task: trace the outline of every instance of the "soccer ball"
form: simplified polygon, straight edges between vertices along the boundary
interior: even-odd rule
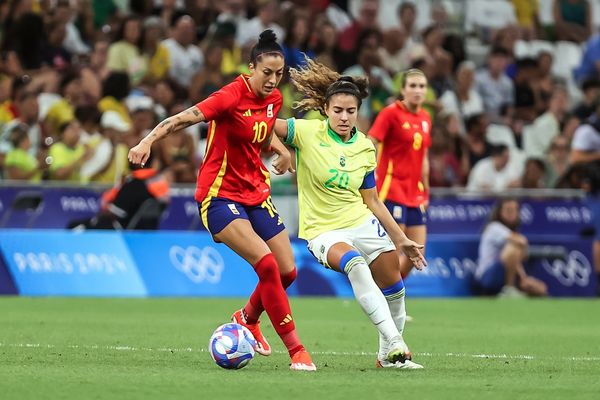
[[[246,366],[254,356],[255,350],[256,342],[251,332],[245,327],[239,324],[233,323],[227,323],[216,328],[209,341],[209,351],[212,358],[218,366],[227,369],[240,369]]]

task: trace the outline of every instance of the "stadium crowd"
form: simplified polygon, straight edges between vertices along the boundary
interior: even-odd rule
[[[600,24],[594,16],[600,5],[598,0],[390,0],[220,0],[0,0],[0,169],[3,179],[34,181],[59,180],[80,183],[118,184],[129,172],[127,150],[144,137],[157,122],[200,101],[248,69],[249,50],[260,32],[271,27],[280,38],[288,67],[302,67],[307,56],[347,75],[368,75],[371,90],[360,111],[359,126],[365,133],[380,110],[399,96],[402,73],[409,68],[420,68],[429,81],[426,109],[431,114],[430,186],[499,191],[509,188],[581,187],[576,165],[600,160],[600,35],[594,34]],[[207,126],[202,124],[174,134],[154,145],[154,166],[175,183],[193,183],[202,160]],[[279,87],[285,99],[280,117],[324,118],[317,112],[301,113],[292,106],[301,97],[285,79]],[[294,185],[294,176],[286,175],[275,184]]]

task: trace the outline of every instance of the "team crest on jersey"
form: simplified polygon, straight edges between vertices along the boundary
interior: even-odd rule
[[[340,161],[339,159],[340,166],[345,167],[346,163],[346,159],[344,155],[340,155]]]
[[[410,129],[410,123],[406,121],[405,121],[402,126],[402,128],[406,129]]]
[[[272,103],[267,106],[267,118],[272,118],[273,116],[273,105]]]
[[[424,132],[428,132],[429,130],[429,125],[427,121],[422,121],[422,128]]]

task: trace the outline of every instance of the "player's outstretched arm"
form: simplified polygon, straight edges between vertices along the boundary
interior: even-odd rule
[[[167,118],[154,128],[146,137],[141,140],[139,144],[133,147],[129,152],[128,158],[131,163],[144,165],[150,155],[151,147],[154,142],[161,139],[175,131],[186,128],[190,126],[205,120],[204,116],[200,110],[195,106],[193,106],[173,116]]]
[[[386,207],[383,202],[379,199],[376,188],[361,189],[360,192],[364,202],[367,206],[381,223],[395,245],[397,249],[403,251],[406,255],[413,263],[418,270],[422,270],[427,264],[426,260],[420,251],[424,246],[408,239],[402,230],[398,226]]]

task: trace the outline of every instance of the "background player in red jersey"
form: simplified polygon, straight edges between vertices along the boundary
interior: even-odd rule
[[[418,243],[426,243],[426,221],[425,210],[428,204],[429,176],[428,149],[431,144],[431,120],[428,113],[422,108],[427,88],[427,80],[423,72],[417,69],[411,69],[405,72],[402,81],[402,100],[397,101],[383,109],[378,115],[368,134],[375,145],[380,146],[376,178],[379,195],[397,222],[408,238]],[[402,276],[406,277],[413,267],[412,261],[402,254],[400,262]]]
[[[271,200],[268,170],[264,166],[260,157],[261,150],[269,145],[274,124],[282,102],[282,95],[276,87],[284,72],[283,52],[271,30],[261,33],[258,43],[251,51],[250,76],[241,75],[231,83],[196,105],[163,121],[128,154],[132,162],[144,164],[149,156],[152,143],[176,130],[181,129],[202,121],[210,121],[205,160],[198,174],[197,187],[195,195],[203,223],[217,242],[223,242],[253,266],[259,278],[259,282],[245,307],[233,314],[233,320],[249,328],[259,343],[256,351],[267,356],[272,350],[259,329],[258,318],[265,308],[276,331],[286,346],[291,358],[291,370],[317,370],[309,354],[298,339],[285,290],[297,276],[288,234]],[[290,154],[276,138],[271,145],[279,157],[272,165],[279,174],[290,168]]]

